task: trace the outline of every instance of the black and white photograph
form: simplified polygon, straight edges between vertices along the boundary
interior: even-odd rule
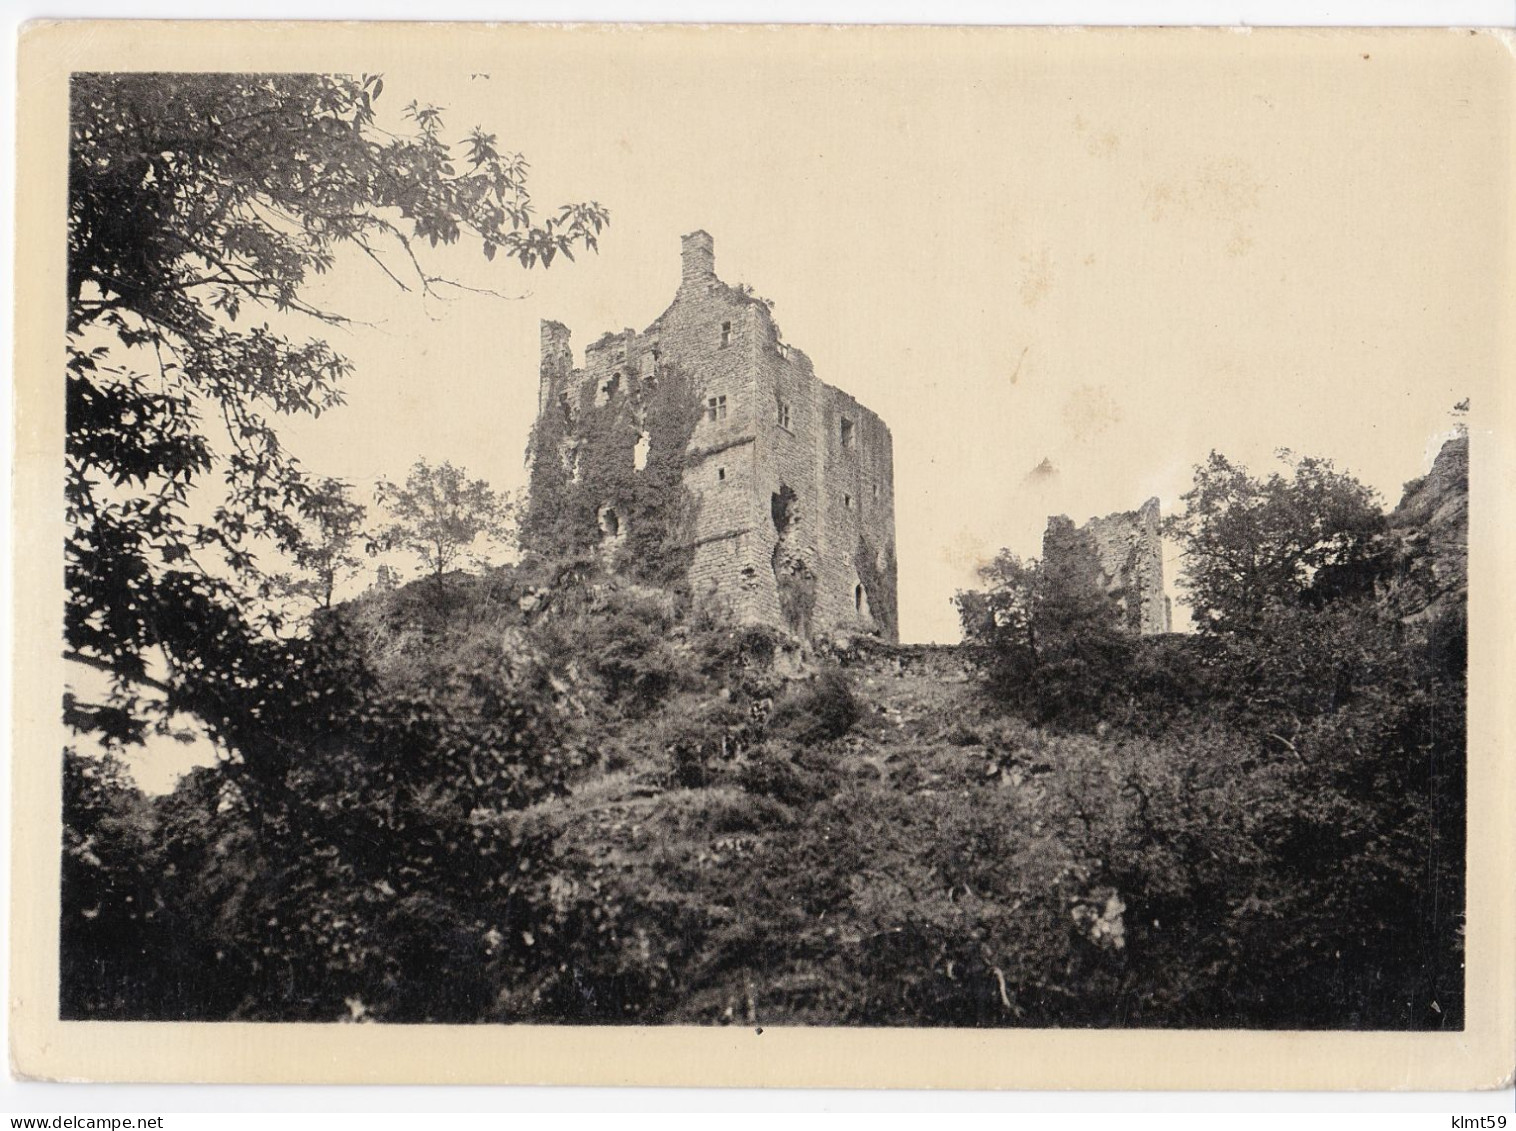
[[[15,857],[42,894],[21,913],[24,1013],[66,1037],[137,1023],[197,1023],[176,1073],[201,1078],[192,1046],[230,1030],[359,1038],[359,1030],[500,1032],[527,1044],[575,1033],[724,1032],[751,1045],[896,1030],[1035,1042],[1042,1033],[1415,1038],[1442,1080],[1476,1077],[1509,1016],[1509,892],[1482,903],[1470,875],[1494,805],[1509,801],[1508,735],[1470,710],[1511,643],[1507,611],[1469,602],[1508,487],[1513,187],[1510,40],[1480,32],[583,27],[418,28],[291,38],[268,26],[209,31],[201,61],[172,32],[105,30],[116,64],[99,67],[56,26],[32,33],[58,113],[31,115],[22,138],[50,154],[30,201],[48,234],[18,368],[18,498],[43,501],[17,543],[36,552],[16,588],[44,648],[18,660],[17,812],[37,825]],[[57,1039],[17,1063],[68,1065]],[[1297,1081],[1331,1069],[1286,1056]]]

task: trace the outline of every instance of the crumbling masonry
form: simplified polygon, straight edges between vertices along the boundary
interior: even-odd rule
[[[1123,625],[1133,634],[1152,635],[1170,632],[1171,608],[1164,591],[1161,522],[1158,498],[1151,498],[1136,511],[1121,512],[1091,520],[1077,530],[1087,535],[1096,557],[1099,582],[1123,609]],[[1067,516],[1051,516],[1044,539],[1044,560],[1060,546],[1071,545],[1070,540],[1058,534],[1075,528]]]
[[[645,331],[609,332],[586,348],[582,367],[574,367],[569,330],[557,322],[543,321],[538,433],[557,437],[551,448],[536,442],[531,459],[551,461],[581,489],[593,493],[599,486],[585,476],[604,475],[608,487],[594,514],[603,549],[626,540],[632,516],[619,512],[609,484],[640,473],[656,423],[646,418],[661,372],[689,380],[697,416],[683,450],[682,479],[692,505],[681,539],[689,560],[687,576],[695,600],[723,602],[740,619],[778,625],[805,637],[822,633],[872,633],[894,643],[898,635],[891,433],[882,420],[848,394],[817,379],[807,355],[782,341],[767,302],[716,278],[712,236],[697,230],[683,237],[681,281],[673,302]],[[593,412],[622,411],[639,441],[608,463],[584,447],[598,440],[583,424]]]

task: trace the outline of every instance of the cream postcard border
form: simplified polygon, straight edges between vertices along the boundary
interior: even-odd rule
[[[12,760],[11,1065],[20,1076],[63,1080],[312,1083],[535,1083],[625,1085],[1095,1089],[1459,1089],[1500,1087],[1510,1082],[1516,1045],[1516,797],[1513,793],[1512,562],[1516,562],[1516,464],[1510,427],[1516,386],[1516,325],[1487,328],[1505,344],[1500,368],[1472,393],[1468,984],[1466,1030],[1447,1034],[1277,1032],[739,1028],[311,1025],[59,1022],[57,1015],[60,812],[62,548],[63,328],[69,73],[81,70],[375,71],[391,62],[477,69],[503,51],[556,53],[571,68],[584,36],[722,37],[724,51],[760,55],[777,41],[824,64],[829,52],[928,50],[944,36],[983,36],[1009,55],[1030,51],[1078,65],[1183,42],[1197,53],[1236,41],[1232,30],[677,27],[81,21],[29,25],[19,47],[15,400],[15,711]],[[1490,130],[1508,155],[1506,179],[1516,189],[1515,75],[1509,34],[1496,32],[1321,30],[1252,30],[1276,52],[1283,42],[1305,64],[1339,35],[1376,47],[1405,36],[1431,65],[1477,69],[1490,96]],[[1516,192],[1502,215],[1468,217],[1506,250],[1508,276],[1516,284]]]

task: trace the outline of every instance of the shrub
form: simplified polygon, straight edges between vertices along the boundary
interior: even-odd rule
[[[1132,638],[1121,629],[1122,607],[1101,586],[1099,558],[1090,535],[1067,522],[1048,530],[1049,560],[1025,562],[1004,550],[980,573],[988,587],[983,591],[960,591],[955,598],[966,642],[984,671],[987,689],[998,706],[1036,721],[1066,727],[1092,725],[1104,715],[1117,692],[1132,649]]]
[[[700,618],[693,643],[702,660],[704,670],[711,674],[729,673],[734,670],[765,670],[772,665],[781,645],[781,634],[770,626],[758,624],[734,624],[724,616],[715,615],[709,608]]]
[[[686,700],[668,707],[653,727],[650,740],[658,750],[668,757],[673,781],[682,788],[698,788],[710,785],[739,751],[744,736],[745,714],[729,702],[717,699],[708,701]]]
[[[770,744],[766,744],[749,753],[738,771],[738,782],[745,791],[756,796],[770,798],[791,806],[803,806],[822,799],[830,794],[830,784],[825,776],[797,765],[788,751]]]
[[[531,629],[541,651],[550,656],[559,672],[577,671],[591,676],[603,702],[626,716],[637,718],[648,714],[677,691],[699,685],[699,675],[692,658],[676,639],[677,605],[668,593],[612,580],[584,587],[578,592],[556,592],[554,613],[537,621]]]
[[[847,677],[838,669],[828,669],[817,675],[815,680],[794,686],[776,702],[766,724],[770,735],[804,745],[811,745],[836,739],[847,733],[860,718],[861,712]]]

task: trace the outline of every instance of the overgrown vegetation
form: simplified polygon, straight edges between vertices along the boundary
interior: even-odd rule
[[[885,578],[894,574],[893,562],[881,562],[874,548],[867,538],[860,534],[854,553],[854,567],[868,597],[870,611],[877,623],[892,632],[898,632],[898,602],[893,588]],[[892,548],[888,553],[893,554]]]
[[[1385,572],[1369,589],[1324,599],[1307,578],[1289,602],[1273,593],[1249,628],[1142,640],[1107,632],[1112,611],[1079,570],[1000,560],[987,592],[963,597],[973,648],[855,647],[830,660],[773,629],[738,626],[586,558],[527,564],[368,596],[320,615],[295,684],[342,688],[335,705],[310,713],[297,693],[279,722],[287,769],[281,788],[254,794],[219,769],[200,770],[166,798],[143,798],[109,765],[71,755],[65,895],[66,1016],[775,1024],[1456,1028],[1462,1024],[1463,686],[1461,607],[1406,618],[1419,541],[1391,515],[1374,556]],[[1017,671],[1036,686],[1012,694]]]
[[[536,437],[523,564],[441,577],[463,533],[425,549],[434,578],[333,603],[363,518],[337,485],[312,481],[282,450],[269,415],[332,406],[345,365],[326,345],[233,326],[245,306],[300,310],[300,285],[344,244],[372,254],[472,235],[528,265],[594,242],[604,211],[575,205],[539,225],[528,210],[523,165],[475,130],[456,171],[435,110],[413,105],[405,137],[378,129],[372,113],[382,82],[312,76],[81,76],[74,82],[70,265],[68,644],[72,658],[114,678],[105,698],[64,704],[71,725],[122,753],[177,713],[197,718],[224,756],[155,798],[133,786],[122,759],[65,751],[60,1010],[64,1018],[1457,1029],[1463,1024],[1466,441],[1455,441],[1389,516],[1363,487],[1319,460],[1261,480],[1218,454],[1202,465],[1175,525],[1202,631],[1190,637],[1131,638],[1073,528],[1050,565],[1002,555],[961,603],[967,648],[815,647],[771,628],[733,625],[683,592],[689,514],[681,472],[698,402],[676,371],[547,416]],[[309,624],[281,633],[254,546],[280,546],[314,576]],[[189,503],[222,445],[228,497],[209,523]],[[807,621],[803,575],[790,612]],[[131,366],[162,357],[152,380]]]
[[[510,500],[501,496],[484,480],[469,478],[466,471],[445,460],[435,467],[423,459],[415,462],[403,486],[380,480],[375,497],[389,511],[392,521],[379,535],[381,545],[402,547],[416,555],[431,574],[440,592],[445,574],[466,555],[479,537],[498,542],[514,537],[514,508]]]
[[[522,525],[522,547],[537,558],[550,559],[589,553],[614,538],[610,563],[622,572],[656,585],[674,586],[684,582],[693,559],[694,499],[684,482],[689,443],[700,415],[699,397],[691,376],[664,361],[651,376],[622,375],[613,393],[599,404],[593,383],[564,398],[557,411],[542,413],[534,427],[530,449],[530,503]],[[638,443],[645,444],[645,461],[638,467]],[[615,515],[615,531],[607,530],[607,514]]]
[[[1000,704],[1036,722],[1092,725],[1116,706],[1123,672],[1129,670],[1136,641],[1122,629],[1123,609],[1101,585],[1097,551],[1090,535],[1066,521],[1049,528],[1047,561],[1024,561],[1003,550],[982,572],[987,590],[958,593],[957,598],[965,639],[984,667],[989,688]]]
[[[1185,511],[1170,524],[1185,554],[1182,577],[1201,622],[1196,636],[1140,639],[1111,633],[1115,611],[1075,552],[1063,577],[1003,555],[986,572],[988,591],[959,595],[966,635],[981,656],[990,689],[1016,714],[1062,732],[1097,732],[1108,744],[1101,776],[1118,781],[1118,795],[1098,798],[1083,775],[1064,790],[1094,822],[1128,809],[1125,847],[1104,857],[1126,874],[1108,878],[1128,904],[1131,946],[1160,946],[1176,969],[1216,961],[1216,976],[1194,981],[1216,1023],[1243,1016],[1258,1024],[1434,1029],[1461,1025],[1465,764],[1465,604],[1426,584],[1434,572],[1463,577],[1466,527],[1427,528],[1443,507],[1459,515],[1467,483],[1444,477],[1442,499],[1428,503],[1423,480],[1409,485],[1402,507],[1385,516],[1366,489],[1322,460],[1302,460],[1262,481],[1215,453],[1197,470]],[[1466,462],[1466,438],[1447,446],[1438,466]],[[1456,569],[1428,569],[1429,548],[1460,561]],[[1143,864],[1162,859],[1167,879]]]
[[[336,536],[329,568],[340,569],[342,519],[328,482],[311,475],[284,446],[277,424],[281,416],[318,416],[340,405],[350,364],[320,335],[354,315],[311,305],[307,283],[351,257],[405,289],[431,293],[452,284],[427,270],[420,248],[471,240],[492,260],[501,252],[519,267],[545,266],[596,246],[608,214],[598,203],[568,204],[541,218],[528,189],[527,163],[479,126],[451,143],[441,111],[413,100],[397,120],[380,120],[383,78],[310,74],[80,73],[71,77],[68,205],[66,403],[66,647],[70,660],[107,672],[114,683],[104,701],[70,712],[73,724],[108,739],[137,738],[174,711],[191,711],[216,726],[263,693],[276,697],[283,669],[263,670],[269,637],[289,628],[270,562],[310,555],[324,537]]]

